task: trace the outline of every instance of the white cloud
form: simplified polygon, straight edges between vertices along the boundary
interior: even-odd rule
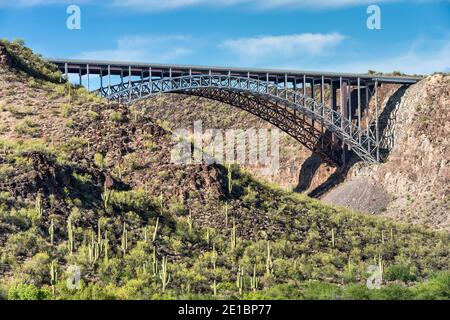
[[[17,0],[13,1],[9,0],[0,0],[0,7],[26,7],[41,6],[45,5],[62,4],[80,4],[85,3],[91,1],[89,0]]]
[[[409,51],[390,56],[379,56],[378,58],[371,60],[352,61],[348,63],[332,65],[329,66],[328,70],[344,70],[350,72],[367,72],[368,69],[384,72],[400,71],[404,73],[413,74],[430,74],[434,72],[447,72],[450,68],[450,40],[443,40],[441,41],[422,41],[414,43],[411,47]]]
[[[311,9],[329,9],[352,6],[376,4],[394,2],[401,2],[407,0],[113,0],[113,6],[133,8],[138,10],[151,11],[172,10],[180,8],[193,7],[217,7],[246,6],[250,8],[264,10],[277,8],[288,9],[296,8]],[[431,2],[437,0],[416,0],[423,2]]]
[[[171,35],[169,36],[134,36],[122,37],[116,41],[116,47],[112,49],[89,51],[82,52],[77,58],[88,59],[98,59],[124,61],[160,62],[177,63],[180,59],[190,55],[194,52],[193,38],[180,35]]]
[[[220,48],[228,50],[246,60],[255,59],[272,58],[276,57],[281,58],[289,58],[301,55],[315,56],[323,54],[325,51],[333,48],[343,41],[346,37],[338,33],[330,33],[326,34],[316,33],[304,33],[300,34],[271,36],[263,36],[248,38],[242,38],[227,40],[220,44]]]

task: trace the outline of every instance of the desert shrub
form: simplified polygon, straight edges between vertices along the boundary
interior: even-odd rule
[[[9,289],[8,294],[8,300],[43,300],[50,299],[51,295],[49,291],[44,289],[41,289],[32,284],[17,284]]]
[[[409,300],[413,298],[413,294],[412,293],[407,287],[396,284],[390,284],[378,289],[374,289],[370,291],[371,295],[371,299],[384,300]]]
[[[246,293],[243,298],[251,300],[298,300],[303,298],[303,296],[299,290],[300,289],[296,286],[285,284],[280,284],[264,290],[262,291],[258,291],[254,292]]]
[[[416,275],[412,272],[411,271],[411,267],[407,265],[401,264],[397,264],[399,265],[393,265],[387,268],[385,272],[384,278],[389,281],[393,281],[398,280],[405,282],[414,281],[417,279]]]
[[[13,41],[9,41],[4,39],[0,39],[0,44],[6,47],[12,58],[12,65],[17,68],[29,74],[34,77],[57,83],[61,78],[61,73],[58,71],[56,66],[44,60],[41,55],[36,54],[30,49],[26,47],[24,41],[21,39],[17,39]]]
[[[341,295],[341,291],[339,287],[333,284],[315,281],[313,281],[306,283],[302,284],[300,289],[302,297],[306,300],[325,300],[336,299]]]
[[[121,112],[115,111],[111,113],[109,119],[110,117],[110,120],[114,122],[118,122],[119,123],[124,121],[124,118]]]
[[[31,256],[35,255],[38,251],[44,251],[46,245],[42,238],[38,236],[36,231],[32,229],[10,235],[6,243],[5,249],[9,252],[17,256]]]
[[[418,284],[411,289],[414,295],[414,299],[429,300],[450,300],[450,272],[447,271],[436,275],[434,277],[423,283]]]
[[[186,209],[184,204],[181,200],[176,197],[174,197],[170,199],[168,209],[169,207],[169,212],[176,215],[182,215],[186,213]]]
[[[26,283],[32,283],[38,286],[42,286],[45,283],[49,282],[50,259],[47,253],[38,253],[27,261],[21,266],[20,272],[21,276],[21,280]]]
[[[94,154],[94,164],[99,168],[105,168],[107,165],[107,163],[103,155],[99,153],[95,153],[97,154]]]
[[[134,211],[140,213],[149,213],[154,210],[154,206],[151,199],[143,189],[137,189],[139,190],[121,191],[112,191],[110,195],[110,204],[118,210],[123,212]]]
[[[32,137],[36,137],[40,136],[40,133],[39,126],[29,119],[24,119],[23,121],[18,124],[14,127],[14,131],[19,134],[21,134],[28,135]]]

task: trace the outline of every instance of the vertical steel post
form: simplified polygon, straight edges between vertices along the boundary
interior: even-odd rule
[[[343,106],[343,86],[342,75],[339,80],[340,92],[340,116],[341,128],[343,131],[343,121],[344,117]]]
[[[79,85],[82,86],[82,70],[80,65],[79,68]]]
[[[334,115],[335,113],[337,101],[336,96],[336,89],[334,85],[333,78],[331,78],[330,83],[330,89],[331,95],[330,99],[332,112],[331,113],[331,120],[333,127],[335,124]],[[332,132],[331,136],[332,142],[332,150],[334,156],[334,146],[336,141],[335,136],[336,135]]]
[[[307,107],[306,98],[306,76],[304,73],[303,78],[303,89],[304,103],[303,103],[305,108]],[[304,122],[306,121],[306,117],[304,113],[303,112],[303,117],[302,117]]]
[[[109,64],[107,68],[108,72],[108,93],[111,94],[111,67]]]
[[[87,73],[87,86],[89,92],[90,90],[90,79],[89,74],[90,76],[89,69],[89,64],[86,65]]]
[[[323,74],[321,77],[320,91],[321,93],[321,105],[322,103],[321,110],[322,108],[321,114],[322,118],[321,125],[321,131],[322,137],[321,135],[322,145],[323,148],[323,142],[324,124],[324,111],[325,103],[324,90],[325,80]]]
[[[68,63],[66,62],[64,67],[65,69],[65,81],[68,81]]]
[[[130,89],[131,87],[131,66],[129,66],[128,69],[128,83]]]
[[[129,66],[128,69],[128,83],[129,99],[129,103],[131,100],[132,94],[131,85],[132,87],[131,82],[131,66]]]
[[[311,81],[311,97],[315,102],[315,82],[314,77]],[[314,113],[315,110],[315,106],[313,102],[311,105],[311,109]],[[312,119],[311,123],[314,128],[315,121],[313,120]]]
[[[348,81],[347,91],[348,97],[348,108],[349,116],[348,114],[350,124],[350,128],[352,128],[352,107],[351,92],[352,88],[351,84],[351,80],[349,78]]]
[[[320,89],[321,93],[321,101],[322,105],[325,105],[324,89],[325,80],[323,74],[321,77],[321,85]]]
[[[358,99],[357,103],[358,113],[358,124],[359,142],[361,145],[361,129],[362,131],[361,122],[361,90],[360,85],[361,87],[360,81],[360,77],[358,77],[357,80],[357,93]]]
[[[297,102],[297,79],[294,75],[293,83],[294,97],[294,102]],[[294,115],[295,113],[295,108],[294,110]]]
[[[172,69],[170,66],[169,70],[169,74],[170,90],[173,88],[172,79]]]
[[[141,68],[141,80],[139,93],[141,99],[142,97],[142,92],[144,80],[144,72]]]
[[[100,75],[99,73],[100,81],[100,92],[102,92],[103,86],[103,69],[104,68],[100,67]]]
[[[279,79],[277,74],[276,77],[276,82],[275,80],[276,84],[276,96],[278,96],[279,86],[278,88],[279,83]]]
[[[288,76],[286,72],[284,80],[285,98],[287,99],[288,97],[287,88]]]
[[[333,79],[331,79],[330,82],[330,89],[331,97],[330,95],[331,109],[334,111],[336,107],[336,102],[335,89],[333,81]],[[334,112],[331,112],[331,121],[334,126]]]
[[[270,92],[269,91],[269,73],[266,73],[266,93]]]
[[[152,75],[152,67],[149,67],[149,86],[150,94],[152,94],[153,90]]]
[[[375,121],[376,139],[376,159],[378,163],[379,161],[379,130],[378,121],[379,123],[378,114],[378,80],[376,80],[375,83],[375,98],[374,96],[375,102]]]
[[[366,82],[365,86],[366,98],[366,127],[368,142],[368,150],[367,150],[370,154],[370,136],[371,138],[370,129],[370,124],[369,113],[370,109],[369,100],[369,86],[367,82]]]

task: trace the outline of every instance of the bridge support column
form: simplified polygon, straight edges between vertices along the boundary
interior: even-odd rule
[[[89,68],[89,64],[86,65],[87,75],[87,88],[89,92],[90,90],[90,75]]]
[[[128,69],[128,80],[129,96],[129,101],[131,101],[132,92],[131,87],[132,87],[131,82],[131,66],[129,66]]]
[[[378,80],[376,80],[375,83],[375,97],[374,95],[375,103],[375,118],[376,144],[376,157],[378,163],[380,159],[379,148],[379,128],[378,121],[379,123],[378,114]]]
[[[361,134],[362,130],[361,121],[361,88],[360,77],[358,77],[357,80],[357,106],[358,110],[357,113],[358,119],[358,123],[357,123],[359,135],[358,137],[358,141],[361,145]]]
[[[65,76],[64,74],[65,81],[68,81],[68,63],[65,63],[65,67],[64,65],[65,71]]]
[[[350,125],[352,126],[352,121],[353,117],[352,110],[352,96],[351,98],[352,92],[352,88],[351,81],[352,80],[348,79],[348,85],[347,89],[348,95],[348,105],[349,105],[348,109]]]
[[[370,92],[369,88],[369,84],[366,82],[365,90],[366,92],[365,96],[366,98],[366,125],[367,137],[371,136],[370,135],[370,119],[369,114],[370,110],[369,97]],[[368,142],[368,150],[366,151],[370,152],[370,139]]]
[[[307,96],[306,87],[306,75],[303,75],[303,95],[306,99]],[[305,114],[303,114],[303,120],[305,123],[306,119]]]
[[[322,149],[324,146],[324,114],[325,108],[324,110],[325,103],[324,90],[325,80],[323,74],[321,77],[320,91],[321,93],[322,112],[321,131],[321,143]]]
[[[108,68],[108,94],[111,94],[111,67],[109,64],[107,68]]]
[[[102,73],[103,71],[101,67],[99,76],[100,80],[100,93],[103,88],[103,75]]]
[[[149,81],[148,85],[149,83],[149,88],[150,94],[153,92],[152,83],[153,85],[152,80],[152,69],[153,68],[149,67],[149,80],[147,81]]]

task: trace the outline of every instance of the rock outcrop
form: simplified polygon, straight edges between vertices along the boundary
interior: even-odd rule
[[[356,165],[350,172],[347,181],[324,196],[323,200],[361,210],[385,215],[404,222],[422,224],[439,229],[450,229],[450,75],[435,74],[408,88],[399,101],[393,101],[396,105],[392,107],[396,120],[393,127],[394,145],[386,162],[375,166]],[[363,198],[358,195],[369,193],[371,195]]]

